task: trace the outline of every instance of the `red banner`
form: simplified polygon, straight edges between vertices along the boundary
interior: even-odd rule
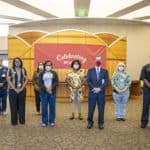
[[[46,60],[51,60],[53,64],[54,68],[70,68],[70,65],[72,61],[77,59],[78,60],[81,62],[82,66],[82,68],[87,69],[94,66],[95,64],[95,57],[97,56],[101,56],[102,58],[102,65],[105,69],[106,65],[106,46],[100,45],[96,45],[78,44],[55,44],[41,43],[39,44],[35,44],[35,65],[36,67],[39,62],[43,62]]]

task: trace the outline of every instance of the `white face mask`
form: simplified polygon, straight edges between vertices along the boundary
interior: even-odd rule
[[[38,69],[39,67],[39,70],[43,70],[43,65],[39,65]]]
[[[51,70],[51,66],[46,66],[45,69],[46,71],[50,71]]]
[[[120,66],[119,65],[118,70],[122,72],[123,70],[124,72],[124,66]]]
[[[79,69],[79,65],[78,64],[74,64],[73,67],[75,70]]]

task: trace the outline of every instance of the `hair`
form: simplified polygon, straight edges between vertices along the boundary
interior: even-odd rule
[[[78,60],[73,60],[71,64],[71,68],[73,68],[73,65],[76,63],[80,64],[79,65],[79,69],[77,70],[80,70],[81,66],[81,62]]]
[[[13,59],[12,66],[14,70],[15,68],[15,62],[17,58],[19,60],[21,64],[20,67],[22,68],[23,67],[23,63],[21,59],[22,58],[16,57]]]
[[[37,72],[39,72],[39,65],[45,65],[41,62],[38,63]]]
[[[51,60],[46,60],[44,63],[44,72],[45,70],[46,64],[50,62],[52,67],[53,67],[53,64]]]

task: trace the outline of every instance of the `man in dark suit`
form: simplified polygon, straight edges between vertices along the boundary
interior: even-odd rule
[[[3,59],[0,55],[0,115],[3,114],[1,115],[6,115],[7,113],[6,114],[7,100],[7,92],[8,84],[6,79],[7,75],[8,68],[5,66],[3,66],[2,61],[3,63]]]
[[[149,117],[150,103],[150,63],[148,64],[143,66],[143,69],[142,67],[141,73],[140,80],[142,80],[144,84],[143,87],[143,107],[142,111],[141,124],[141,128],[146,128],[148,124]]]
[[[94,124],[93,117],[96,105],[97,102],[98,110],[98,125],[99,129],[103,129],[104,127],[104,116],[105,98],[105,90],[108,83],[108,72],[107,70],[102,68],[101,65],[101,57],[99,56],[96,57],[95,67],[92,68],[88,70],[87,79],[88,84],[89,88],[88,103],[88,124],[87,128],[89,129],[93,127],[93,122]]]

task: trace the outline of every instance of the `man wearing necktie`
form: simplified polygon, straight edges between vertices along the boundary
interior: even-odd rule
[[[100,74],[100,67],[96,67],[96,71],[97,81],[99,80]]]
[[[97,102],[98,110],[98,125],[99,129],[103,129],[104,127],[104,116],[105,98],[105,90],[108,83],[108,71],[105,69],[101,67],[101,57],[99,56],[97,56],[95,62],[95,67],[89,69],[87,75],[87,80],[89,88],[88,101],[88,124],[87,128],[89,129],[92,128],[94,123],[93,118],[94,113],[96,105]]]

